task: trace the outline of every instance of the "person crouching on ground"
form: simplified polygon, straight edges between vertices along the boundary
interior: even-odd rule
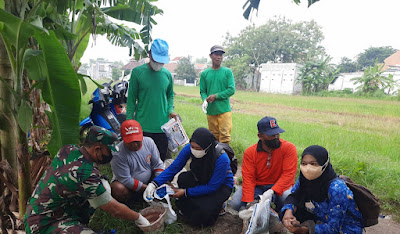
[[[121,125],[121,134],[123,141],[118,144],[119,151],[114,153],[111,165],[113,176],[111,186],[112,192],[112,196],[120,202],[126,203],[128,201],[140,201],[143,193],[151,179],[159,175],[164,169],[164,165],[160,158],[160,156],[156,145],[152,138],[143,136],[143,132],[140,123],[134,120],[126,120]]]
[[[306,148],[302,154],[300,169],[300,177],[292,190],[292,194],[285,200],[285,204],[282,209],[283,219],[283,223],[288,230],[293,233],[362,233],[362,215],[356,208],[356,204],[351,190],[346,186],[345,182],[338,178],[329,161],[328,151],[322,147],[317,145],[313,145]]]
[[[294,144],[280,138],[280,134],[286,131],[278,126],[277,120],[273,117],[266,116],[257,123],[259,141],[245,150],[243,157],[242,168],[243,186],[238,188],[232,197],[229,205],[236,210],[240,210],[249,203],[253,203],[257,201],[261,195],[268,191],[268,195],[272,198],[278,212],[281,209],[286,198],[290,193],[291,188],[294,184],[297,168],[297,151]]]
[[[115,144],[117,141],[117,135],[99,126],[92,126],[88,132],[84,145],[80,147],[77,145],[65,145],[58,152],[38,183],[27,205],[27,209],[24,220],[26,233],[96,233],[88,227],[90,218],[98,208],[114,216],[122,219],[134,221],[139,225],[150,225],[149,221],[140,214],[115,200],[111,195],[111,191],[109,183],[100,176],[98,164],[106,164],[110,162],[112,158],[112,151],[117,151]]]
[[[230,166],[230,160],[226,152],[218,156],[215,149],[217,142],[213,134],[207,128],[197,128],[190,139],[190,143],[183,148],[174,162],[148,185],[143,195],[145,200],[151,201],[156,188],[169,181],[184,167],[189,159],[193,159],[190,165],[190,171],[181,173],[178,178],[178,188],[174,188],[175,194],[172,196],[177,199],[175,203],[183,215],[183,219],[193,226],[211,226],[216,222],[224,202],[228,199],[232,191],[234,181]]]

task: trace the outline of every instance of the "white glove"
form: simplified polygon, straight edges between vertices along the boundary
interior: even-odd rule
[[[208,104],[207,100],[204,100],[203,104],[202,105],[202,110],[206,115],[207,113],[207,108]]]
[[[140,214],[139,213],[139,218],[135,221],[136,225],[144,227],[142,226],[149,226],[150,224],[150,222],[144,217]]]
[[[156,189],[155,185],[153,183],[149,183],[143,194],[143,199],[147,202],[148,202],[152,201],[154,197],[154,193]]]
[[[265,201],[269,199],[270,200],[272,200],[272,196],[274,195],[274,191],[272,189],[268,189],[266,192],[265,191],[261,197],[262,200]]]

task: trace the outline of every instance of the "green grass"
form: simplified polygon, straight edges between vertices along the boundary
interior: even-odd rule
[[[355,181],[368,187],[381,200],[382,214],[393,214],[398,221],[400,214],[400,162],[400,102],[389,100],[376,100],[357,98],[351,98],[300,96],[280,95],[241,91],[237,91],[232,98],[233,124],[231,145],[235,151],[238,159],[241,163],[243,153],[246,148],[257,142],[257,122],[265,115],[276,117],[279,125],[287,131],[281,134],[282,138],[295,144],[299,155],[301,155],[303,149],[311,145],[316,144],[326,147],[330,153],[331,161],[337,173],[347,175]],[[206,115],[201,110],[201,102],[198,87],[191,87],[175,86],[174,91],[178,94],[175,98],[175,110],[182,118],[184,127],[189,137],[197,127],[207,127]],[[110,217],[104,217],[92,225],[107,225],[115,227],[121,227],[120,232],[129,233],[128,229],[124,229],[117,219]],[[166,227],[165,233],[183,233],[186,227],[179,223],[175,223]]]
[[[365,185],[378,196],[386,213],[394,213],[398,218],[400,213],[398,209],[400,202],[400,146],[400,102],[389,100],[376,100],[356,98],[351,98],[300,96],[295,96],[238,91],[232,96],[233,126],[231,143],[240,161],[244,150],[251,145],[257,142],[257,123],[262,117],[267,115],[276,117],[280,126],[287,131],[280,136],[295,144],[300,156],[303,149],[312,144],[316,144],[326,147],[330,153],[332,163],[337,173],[347,175],[358,183]],[[175,102],[176,110],[182,117],[184,126],[189,136],[197,126],[207,126],[205,115],[201,111],[201,102],[198,87],[192,87],[174,86],[175,91],[178,95]],[[194,103],[193,99],[197,97],[198,101]]]

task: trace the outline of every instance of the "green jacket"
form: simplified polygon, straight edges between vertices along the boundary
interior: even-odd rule
[[[231,70],[225,67],[221,67],[217,70],[210,68],[203,71],[200,76],[200,94],[203,101],[210,95],[215,94],[217,99],[213,102],[208,104],[207,111],[207,115],[215,115],[225,113],[231,111],[231,105],[230,107],[229,97],[235,93],[235,86],[234,77]]]
[[[173,82],[171,73],[167,69],[163,67],[160,71],[156,72],[149,68],[147,64],[144,64],[133,69],[131,75],[129,86],[127,102],[127,119],[134,119],[140,123],[144,132],[157,133],[162,133],[161,126],[169,121],[169,114],[174,113],[173,104],[174,95],[173,90]]]

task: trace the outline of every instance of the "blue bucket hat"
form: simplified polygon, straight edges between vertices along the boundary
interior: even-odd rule
[[[169,47],[167,42],[161,39],[155,39],[152,44],[151,49],[151,53],[153,60],[159,63],[166,64],[170,63],[169,62],[169,57],[168,53]]]

